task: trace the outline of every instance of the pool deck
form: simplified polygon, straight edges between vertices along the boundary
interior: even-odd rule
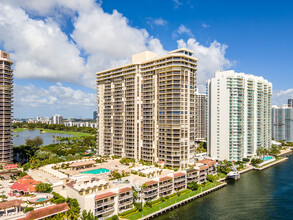
[[[94,175],[103,174],[110,172],[110,170],[108,169],[102,168],[98,168],[96,169],[90,170],[81,172],[79,173],[86,174],[96,174]],[[102,171],[100,172],[94,173],[98,170]]]
[[[260,171],[261,171],[275,165],[286,161],[287,160],[289,159],[286,157],[281,159],[280,159],[270,163],[258,168],[256,167],[253,169]]]

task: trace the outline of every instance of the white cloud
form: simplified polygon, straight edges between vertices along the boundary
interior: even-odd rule
[[[280,105],[286,104],[288,103],[288,99],[291,98],[293,98],[293,88],[289,88],[291,89],[283,90],[275,90],[273,91],[272,104],[275,105],[282,106]]]
[[[163,26],[167,25],[168,22],[166,22],[168,21],[161,18],[156,18],[158,19],[154,19],[153,22],[154,24],[159,26]]]
[[[175,8],[178,8],[181,4],[182,6],[182,2],[179,0],[173,0],[174,4],[175,4]]]
[[[79,55],[80,52],[72,42],[68,41],[67,35],[63,33],[57,23],[49,18],[45,20],[34,20],[28,17],[28,16],[22,9],[16,8],[6,4],[0,3],[0,41],[4,41],[4,47],[9,51],[14,51],[11,55],[14,62],[14,73],[17,78],[31,78],[46,79],[54,81],[67,81],[78,82],[80,74],[83,70],[84,61]]]
[[[13,2],[5,2],[0,0],[0,41],[4,42],[4,48],[12,53],[12,58],[15,62],[15,76],[18,78],[31,78],[44,79],[50,81],[63,81],[72,82],[94,88],[95,86],[95,73],[104,69],[129,62],[132,54],[146,50],[159,51],[161,54],[165,52],[159,40],[150,36],[146,30],[131,27],[128,23],[128,19],[115,10],[110,14],[104,12],[99,3],[96,3],[92,0],[78,1],[80,0],[59,0],[47,1],[29,0],[25,1],[17,0]],[[59,22],[61,20],[57,15],[71,18],[73,22],[73,32],[70,34],[74,42],[61,30]],[[28,12],[38,16],[45,16],[44,20],[35,19],[28,16]],[[88,55],[86,60],[79,55],[82,53]]]
[[[190,29],[185,26],[186,25],[181,24],[173,33],[172,35],[173,39],[178,37],[178,35],[182,35],[184,34],[190,37],[193,37],[193,35]]]
[[[198,42],[193,38],[189,38],[186,43],[185,41],[181,39],[177,41],[178,45],[178,48],[184,47],[190,49],[194,51],[194,57],[196,57],[198,61],[197,82],[198,84],[203,85],[206,83],[206,80],[214,76],[214,73],[219,70],[224,70],[230,68],[233,64],[234,62],[229,60],[225,57],[227,46],[216,41],[214,41],[208,46],[207,47],[203,45]],[[203,92],[205,91],[200,91]]]
[[[203,22],[202,25],[203,28],[209,28],[211,26]]]
[[[66,112],[69,116],[73,115],[77,113],[82,114],[86,110],[94,110],[96,107],[96,96],[95,92],[91,93],[87,93],[80,90],[75,90],[70,87],[63,86],[61,83],[56,83],[55,85],[51,85],[48,89],[40,88],[33,85],[23,86],[15,85],[15,97],[14,101],[15,109],[15,114],[17,117],[25,114],[29,114],[33,111],[38,109],[42,110],[40,114],[49,110],[54,113],[59,112]]]

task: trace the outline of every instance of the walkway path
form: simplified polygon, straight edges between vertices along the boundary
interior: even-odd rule
[[[158,211],[150,214],[144,217],[140,218],[141,220],[148,219],[152,218],[153,217],[161,214],[168,211],[168,210],[172,209],[189,202],[195,199],[203,196],[221,188],[227,185],[226,181],[225,183],[222,183],[222,184],[205,191],[195,195],[186,199],[169,206]]]

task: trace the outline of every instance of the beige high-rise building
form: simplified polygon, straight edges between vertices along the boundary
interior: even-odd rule
[[[1,138],[0,147],[0,164],[7,164],[12,162],[13,158],[12,132],[12,128],[11,126],[12,120],[12,116],[13,82],[13,71],[11,67],[13,63],[10,59],[9,53],[0,50],[0,103],[1,101],[0,112],[1,117],[0,120],[0,129],[1,135],[0,133]]]
[[[147,161],[151,162],[164,161],[166,166],[177,167],[192,162],[195,148],[194,141],[194,96],[196,89],[196,80],[197,60],[192,56],[193,52],[186,49],[178,49],[167,53],[169,54],[159,57],[155,53],[147,51],[132,56],[132,63],[127,65],[100,72],[97,73],[98,111],[98,134],[97,147],[100,155],[113,155]]]
[[[206,94],[201,94],[197,92],[195,94],[195,141],[204,141],[206,138],[207,130],[206,132],[206,128],[207,122],[206,124],[207,119],[206,110]]]

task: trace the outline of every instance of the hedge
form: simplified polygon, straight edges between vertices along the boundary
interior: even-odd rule
[[[22,211],[25,213],[30,212],[28,211],[33,211],[35,209],[32,207],[27,207]]]
[[[135,208],[129,210],[118,214],[120,217],[124,217],[130,214],[132,214],[132,213],[137,211],[137,210],[136,206]]]

